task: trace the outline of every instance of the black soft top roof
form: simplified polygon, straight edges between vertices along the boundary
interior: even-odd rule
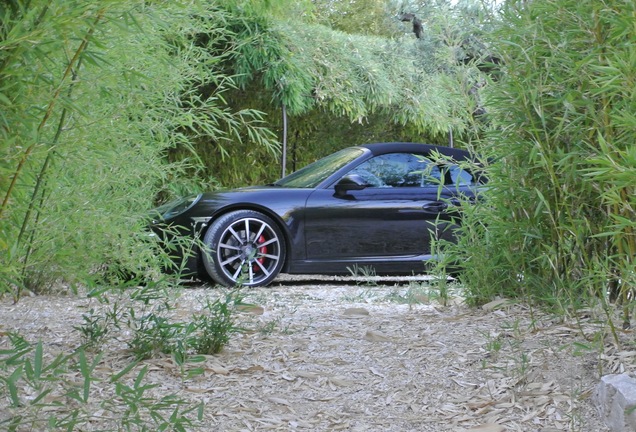
[[[461,149],[429,144],[402,142],[386,142],[382,143],[363,144],[358,146],[370,150],[374,156],[377,155],[393,152],[415,152],[413,153],[437,151],[441,154],[452,157],[456,161],[469,160],[473,159],[468,151]]]

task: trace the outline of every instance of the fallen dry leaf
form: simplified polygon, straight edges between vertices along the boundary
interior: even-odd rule
[[[510,304],[510,300],[506,299],[499,299],[492,301],[481,306],[482,309],[486,311],[492,311],[505,305]]]
[[[247,304],[243,304],[245,305],[239,305],[236,307],[238,311],[245,312],[254,315],[263,315],[265,310],[262,306]]]
[[[360,316],[364,316],[369,315],[369,311],[367,309],[363,308],[356,307],[356,308],[346,308],[343,314],[346,316],[356,316],[356,315]]]
[[[367,330],[364,337],[365,340],[373,342],[388,342],[392,340],[390,337],[378,331],[371,330]]]
[[[505,427],[500,425],[494,424],[486,424],[466,429],[465,430],[465,431],[476,432],[503,432],[507,429]]]

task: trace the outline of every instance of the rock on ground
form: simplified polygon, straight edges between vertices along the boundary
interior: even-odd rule
[[[614,374],[603,376],[594,394],[594,401],[598,408],[600,413],[606,424],[612,432],[627,432],[636,430],[636,381],[627,374]]]

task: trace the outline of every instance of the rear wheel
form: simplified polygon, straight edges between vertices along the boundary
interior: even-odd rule
[[[248,286],[263,286],[269,284],[279,273],[283,265],[285,256],[285,245],[282,233],[274,221],[269,217],[256,211],[248,210],[240,210],[223,215],[213,223],[206,233],[203,240],[205,249],[202,254],[203,263],[207,272],[214,281],[225,286],[241,285]]]

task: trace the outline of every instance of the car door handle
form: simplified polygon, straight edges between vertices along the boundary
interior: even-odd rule
[[[426,204],[422,206],[422,210],[426,213],[437,214],[442,212],[446,210],[448,206],[447,203],[440,201],[435,201]]]

